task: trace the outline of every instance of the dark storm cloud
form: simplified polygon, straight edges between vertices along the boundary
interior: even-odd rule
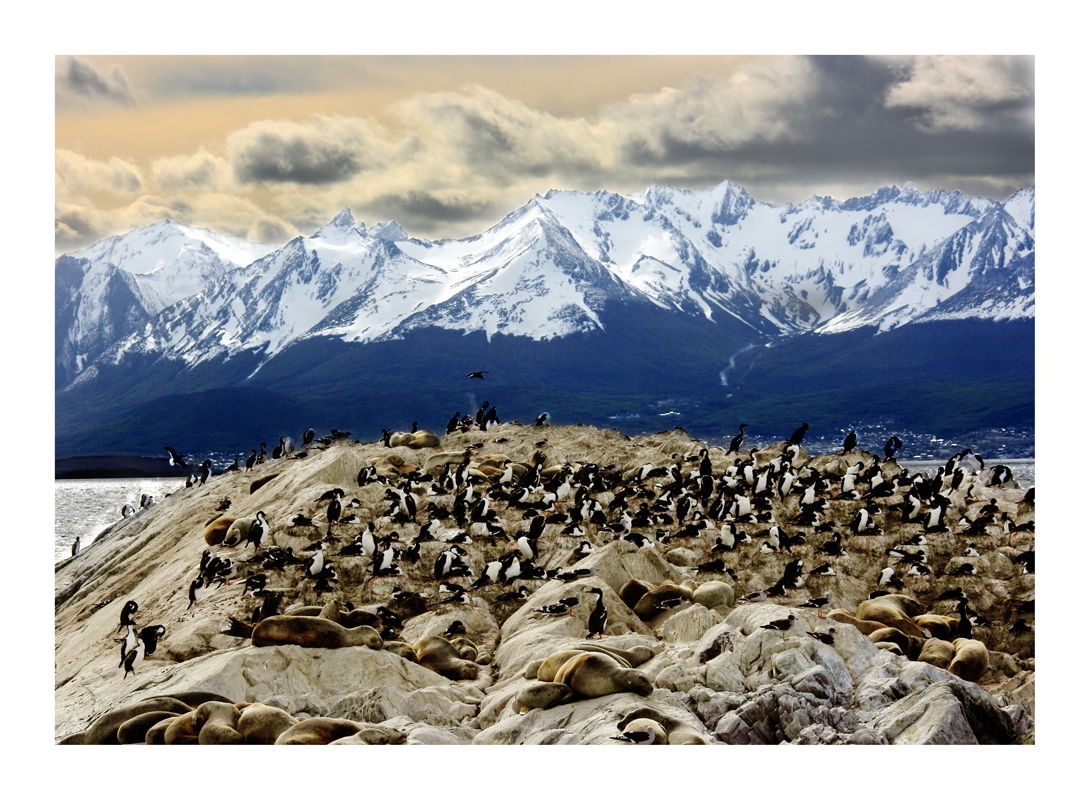
[[[969,116],[954,118],[951,103],[958,98],[959,87],[923,86],[914,96],[918,105],[890,104],[891,93],[913,81],[909,58],[903,63],[857,56],[808,58],[813,77],[805,102],[781,105],[776,112],[784,127],[776,137],[750,136],[743,140],[723,141],[711,137],[691,138],[675,128],[660,128],[652,141],[645,135],[624,144],[625,161],[640,168],[690,174],[686,185],[707,185],[698,178],[701,172],[728,177],[742,183],[756,195],[773,202],[804,199],[798,190],[806,185],[903,183],[912,180],[1000,196],[1032,181],[1034,162],[1033,100],[1031,74],[1024,64],[1014,63],[1008,74],[1022,78],[974,95]],[[963,123],[963,127],[920,125],[919,120],[928,114]]]
[[[368,203],[365,212],[377,218],[391,218],[427,233],[436,225],[461,222],[510,210],[501,206],[463,196],[444,197],[425,191],[409,191],[404,193],[383,195]]]
[[[118,105],[131,107],[136,105],[127,77],[121,67],[115,64],[103,71],[87,60],[76,56],[65,56],[57,59],[55,66],[55,97],[57,105],[62,107],[83,105],[92,106],[99,104]]]
[[[232,134],[227,141],[228,158],[239,183],[289,183],[319,185],[348,180],[365,168],[374,145],[368,131],[368,124],[363,120],[344,118],[322,119],[310,124],[281,121],[256,122]]]

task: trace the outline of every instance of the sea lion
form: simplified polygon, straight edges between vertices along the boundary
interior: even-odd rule
[[[151,711],[129,719],[118,728],[116,736],[118,744],[134,744],[145,743],[148,730],[161,721],[172,719],[180,714],[176,712],[164,711]]]
[[[904,655],[914,660],[919,653],[926,640],[919,637],[909,636],[896,628],[886,627],[870,633],[869,638],[876,643],[888,641],[896,643]]]
[[[383,626],[382,620],[377,614],[361,609],[354,609],[347,612],[341,612],[339,621],[341,625],[347,628],[353,628],[366,625],[378,629]]]
[[[221,539],[220,544],[225,547],[234,547],[242,543],[249,532],[250,528],[256,517],[254,516],[237,517],[230,523]]]
[[[346,719],[317,717],[301,720],[281,733],[274,742],[278,745],[295,744],[328,744],[334,740],[354,735],[362,728],[362,724]]]
[[[355,734],[332,741],[328,744],[335,745],[393,745],[402,744],[408,739],[407,734],[394,728],[377,724],[367,723],[362,723],[360,728]]]
[[[163,743],[170,745],[177,744],[187,744],[194,745],[198,744],[199,728],[196,718],[196,709],[180,715],[170,722],[163,734]]]
[[[896,643],[892,641],[881,641],[876,643],[876,647],[893,653],[899,656],[903,656],[905,655],[900,646]]]
[[[646,707],[629,712],[618,723],[618,729],[623,730],[633,721],[638,719],[645,720],[652,720],[658,723],[667,733],[667,743],[674,745],[703,745],[707,744],[703,736],[688,722],[650,707]]]
[[[284,615],[295,616],[318,616],[321,612],[324,606],[314,605],[290,605],[283,613]]]
[[[955,654],[955,649],[952,643],[941,638],[933,638],[925,641],[916,660],[922,662],[928,663],[947,670]]]
[[[669,582],[665,582],[643,594],[633,607],[633,611],[641,621],[648,621],[663,612],[657,607],[660,602],[679,598],[687,600],[692,598],[692,591],[689,587]]]
[[[657,721],[644,717],[637,717],[626,723],[623,727],[618,726],[622,734],[622,737],[610,737],[614,739],[623,738],[624,734],[634,733],[645,737],[650,734],[651,741],[647,742],[646,738],[639,743],[658,745],[669,745],[668,735],[664,727]]]
[[[478,677],[478,667],[474,662],[461,657],[453,645],[445,638],[438,636],[427,636],[415,642],[412,646],[420,664],[452,680],[472,680]]]
[[[248,744],[273,744],[282,733],[298,722],[296,718],[279,708],[259,703],[252,703],[242,710],[237,722],[236,728]]]
[[[384,649],[410,661],[416,663],[418,660],[416,653],[408,643],[400,640],[384,641]]]
[[[654,652],[650,647],[638,645],[628,649],[614,648],[595,642],[576,642],[569,645],[564,649],[571,651],[604,653],[614,657],[621,663],[631,667],[637,667],[650,660],[654,657]],[[524,676],[530,679],[536,678],[540,667],[547,659],[539,659],[529,663],[524,670]]]
[[[534,677],[538,680],[545,681],[553,681],[562,666],[570,659],[588,651],[572,648],[565,648],[555,652],[541,662],[533,676],[529,675],[527,670],[523,677]],[[611,658],[621,667],[628,669],[632,668],[631,663],[618,655],[602,653]]]
[[[245,742],[245,738],[236,728],[240,715],[240,711],[235,705],[214,701],[210,701],[200,705],[194,712],[194,722],[198,729],[198,743],[203,745],[210,744],[241,744]]]
[[[223,541],[228,530],[235,521],[235,517],[220,517],[209,524],[205,529],[203,535],[205,543],[210,546],[214,546],[219,544]]]
[[[917,616],[923,613],[923,606],[913,599],[904,595],[890,594],[868,599],[859,603],[855,615],[859,620],[881,622],[887,626],[895,628],[910,636],[929,639],[929,634],[912,621],[912,616]]]
[[[194,709],[204,702],[213,701],[228,703],[233,703],[233,701],[222,695],[216,693],[204,691],[186,691],[162,695],[158,695],[147,699],[151,700],[164,699],[164,698],[177,700],[187,705],[190,709]]]
[[[873,632],[888,627],[884,623],[874,621],[862,620],[853,615],[845,609],[840,608],[830,611],[826,616],[827,618],[838,622],[852,625],[865,635],[868,635]]]
[[[329,600],[322,608],[317,617],[327,619],[342,625],[339,603],[335,600]]]
[[[638,579],[629,579],[621,588],[619,595],[620,599],[630,608],[634,608],[639,599],[648,592],[655,588],[654,584]]]
[[[550,708],[565,702],[575,696],[571,688],[565,684],[553,682],[538,682],[519,691],[515,699],[515,710],[520,712],[536,708]]]
[[[563,664],[554,677],[554,682],[566,684],[577,694],[582,697],[597,697],[618,692],[632,692],[644,696],[649,695],[654,689],[648,676],[634,669],[626,669],[620,666],[613,657],[600,653],[586,652],[571,658]]]
[[[161,745],[166,744],[165,739],[165,733],[168,728],[174,721],[174,717],[168,717],[154,724],[146,731],[144,743],[150,745]]]
[[[463,636],[458,636],[449,639],[451,644],[462,658],[476,662],[479,655],[478,647],[470,640]]]
[[[189,705],[177,699],[166,697],[159,697],[148,699],[107,712],[101,716],[84,732],[82,744],[117,744],[117,731],[122,724],[132,718],[151,711],[164,711],[183,714],[191,710]]]
[[[720,580],[712,580],[701,584],[692,592],[692,601],[707,608],[712,609],[720,606],[733,607],[736,595],[734,587],[730,584]]]
[[[964,638],[957,638],[952,643],[955,650],[955,654],[947,669],[955,675],[971,682],[978,682],[988,669],[989,663],[988,651],[984,644],[976,640]]]
[[[936,637],[949,642],[956,636],[958,617],[953,617],[934,614],[925,614],[913,617],[913,622],[919,627],[929,632],[932,637]]]
[[[253,627],[252,644],[257,647],[286,644],[293,644],[305,647],[331,648],[365,646],[378,650],[383,648],[380,633],[370,626],[346,628],[331,620],[319,617],[283,615],[264,618]]]
[[[279,473],[260,478],[250,483],[249,490],[249,494],[253,494],[263,486],[275,478],[278,477]]]

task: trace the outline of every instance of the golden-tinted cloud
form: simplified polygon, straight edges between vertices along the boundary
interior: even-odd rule
[[[265,241],[315,229],[347,205],[368,222],[394,218],[419,236],[461,236],[478,232],[537,193],[552,188],[633,192],[655,183],[700,188],[731,178],[768,202],[799,201],[814,193],[866,193],[882,183],[913,181],[924,187],[958,188],[999,196],[1033,182],[1032,59],[1021,57],[821,57],[702,59],[575,57],[435,57],[203,59],[197,71],[167,69],[176,59],[122,60],[125,69],[163,88],[165,100],[141,87],[142,107],[92,115],[58,111],[58,201],[58,248],[127,229],[131,222],[161,211],[187,223],[253,235]],[[649,64],[662,71],[669,83],[641,73]]]

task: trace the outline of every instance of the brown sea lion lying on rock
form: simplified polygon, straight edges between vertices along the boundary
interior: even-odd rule
[[[415,449],[436,447],[440,446],[441,442],[440,438],[435,434],[429,431],[424,430],[420,430],[413,433],[395,433],[390,436],[389,441],[390,447],[394,447],[403,446]]]
[[[952,643],[956,653],[947,668],[951,673],[968,681],[978,682],[988,669],[989,663],[989,658],[987,649],[983,643],[972,639],[958,638]]]
[[[892,642],[897,645],[901,653],[910,659],[915,660],[919,654],[926,640],[919,637],[910,636],[895,628],[884,627],[869,634],[869,638],[875,643],[884,642]]]
[[[280,735],[298,722],[296,718],[279,708],[260,703],[250,703],[243,708],[237,722],[236,728],[248,744],[273,744]]]
[[[237,729],[240,713],[239,709],[233,704],[210,701],[199,706],[194,712],[194,724],[198,730],[198,743],[203,745],[208,744],[241,744],[245,742],[245,738]]]
[[[861,620],[880,622],[889,627],[896,628],[907,635],[922,638],[929,638],[929,634],[913,622],[912,617],[923,614],[925,609],[918,601],[905,595],[889,594],[865,600],[859,603],[854,616]]]
[[[234,517],[221,517],[212,522],[205,528],[203,536],[206,544],[210,546],[214,546],[219,544],[223,541],[228,530],[236,520]]]
[[[629,579],[621,588],[619,595],[620,599],[630,608],[634,608],[637,602],[648,592],[655,588],[655,585],[649,582],[637,579]]]
[[[623,667],[617,657],[603,653],[578,651],[573,649],[574,656],[565,651],[557,652],[555,661],[545,660],[539,669],[539,675],[546,675],[553,671],[556,662],[567,656],[555,671],[551,681],[542,681],[524,689],[516,695],[516,707],[520,709],[548,708],[573,699],[597,697],[620,692],[633,692],[642,696],[648,696],[653,689],[650,679],[644,674],[635,669]]]
[[[618,692],[632,692],[644,696],[649,695],[653,689],[651,681],[645,674],[635,669],[627,669],[620,666],[615,657],[600,653],[587,652],[568,659],[559,669],[553,679],[556,683],[563,683],[569,686],[573,692],[582,697],[596,697]]]
[[[473,661],[463,658],[453,644],[445,638],[438,636],[426,636],[414,643],[412,647],[420,664],[445,677],[452,680],[472,680],[478,677],[478,666]]]
[[[957,625],[960,618],[934,614],[924,614],[913,617],[913,622],[919,627],[929,632],[932,637],[936,637],[949,642],[956,638]]]
[[[399,640],[384,641],[384,649],[417,664],[418,660],[415,650],[406,642]]]
[[[276,739],[275,744],[329,744],[339,740],[358,736],[365,744],[401,744],[408,738],[404,733],[393,728],[337,718],[316,717],[300,721],[286,730]]]
[[[597,652],[607,654],[613,657],[623,666],[627,668],[637,667],[653,658],[654,652],[648,647],[640,645],[627,649],[614,648],[595,642],[575,642],[557,652]],[[554,657],[555,653],[547,659],[540,659],[529,663],[524,670],[524,677],[531,679],[552,680],[552,677],[546,678],[539,677],[539,671],[542,664]]]
[[[122,724],[118,729],[116,735],[117,743],[124,744],[145,744],[148,732],[153,726],[166,720],[170,720],[181,715],[175,712],[161,711],[151,711],[131,718]]]
[[[828,613],[826,617],[834,621],[852,625],[865,635],[871,634],[888,626],[880,622],[862,620],[858,618],[845,609],[839,608]]]
[[[321,617],[278,615],[265,618],[253,626],[252,643],[256,647],[291,644],[307,647],[330,648],[364,646],[378,650],[384,648],[380,633],[370,626],[346,628],[334,621]]]
[[[679,599],[691,600],[693,592],[691,587],[683,584],[679,585],[671,582],[664,582],[643,594],[632,608],[637,617],[642,621],[646,622],[661,614],[663,609],[658,606],[661,602]]]
[[[60,744],[119,744],[117,736],[119,728],[127,721],[150,712],[165,712],[173,714],[184,714],[192,710],[191,706],[180,700],[170,697],[155,697],[109,711],[98,718],[83,732],[61,739]]]
[[[703,745],[707,743],[697,730],[687,722],[653,708],[647,707],[640,709],[634,710],[625,715],[618,723],[618,730],[625,730],[637,720],[651,720],[659,724],[666,733],[668,739],[662,744],[681,745]]]
[[[955,648],[952,643],[941,638],[933,638],[925,641],[916,660],[934,665],[944,669],[948,668],[955,654]]]

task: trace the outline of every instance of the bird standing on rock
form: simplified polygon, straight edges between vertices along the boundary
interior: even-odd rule
[[[556,603],[543,606],[532,610],[539,614],[557,616],[565,614],[573,615],[572,608],[579,603],[579,597],[569,597],[562,599]]]
[[[809,427],[808,423],[804,422],[791,436],[788,441],[789,445],[800,445]]]
[[[731,440],[727,454],[739,452],[745,436],[744,429],[749,426],[746,422],[739,425],[739,433]]]
[[[120,615],[120,622],[118,631],[124,630],[127,626],[135,624],[132,617],[139,609],[138,603],[134,600],[130,600],[125,603]]]
[[[585,589],[586,593],[596,594],[597,598],[595,607],[591,612],[589,617],[588,626],[589,632],[587,638],[600,639],[604,632],[607,620],[607,613],[603,598],[603,589],[596,587]]]
[[[796,618],[792,613],[787,618],[773,621],[764,625],[760,626],[763,629],[779,631],[785,635],[786,631],[791,628]]]

